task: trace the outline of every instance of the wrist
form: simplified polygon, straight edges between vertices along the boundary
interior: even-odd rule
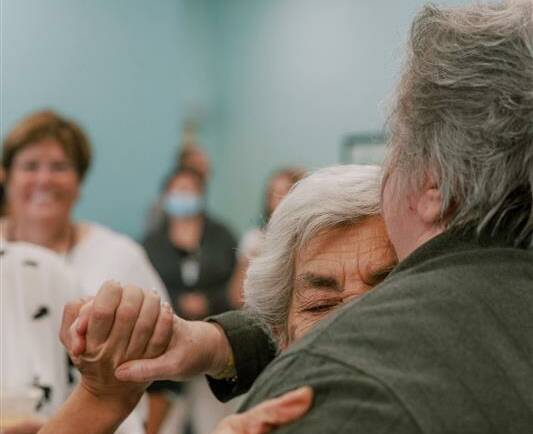
[[[122,387],[119,389],[115,389],[111,386],[106,390],[98,390],[82,379],[77,391],[81,399],[90,403],[94,403],[95,406],[101,407],[107,409],[104,411],[113,413],[118,416],[125,417],[133,410],[141,398],[144,392],[144,388],[140,389],[138,384],[130,383],[132,387]]]
[[[134,396],[127,397],[116,394],[95,394],[94,391],[80,383],[60,408],[43,427],[38,434],[54,434],[58,433],[67,434],[78,434],[82,432],[86,434],[110,434],[115,432],[122,422],[133,409],[140,398],[142,394],[135,393]]]
[[[207,375],[217,378],[234,376],[235,374],[229,371],[234,370],[233,354],[231,346],[223,329],[219,324],[212,322],[204,323],[210,327],[210,348],[214,349],[211,353],[211,357],[209,363],[209,367],[206,371]]]

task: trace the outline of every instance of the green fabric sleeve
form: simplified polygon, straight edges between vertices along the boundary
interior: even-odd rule
[[[272,340],[259,321],[250,314],[244,311],[231,311],[206,319],[218,324],[223,328],[230,343],[234,355],[237,378],[233,380],[217,380],[208,376],[207,380],[213,393],[220,401],[225,402],[248,391],[258,376],[276,355],[276,349]]]

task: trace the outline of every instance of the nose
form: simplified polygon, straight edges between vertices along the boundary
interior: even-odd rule
[[[36,175],[36,178],[35,178],[38,184],[42,185],[46,185],[50,183],[53,179],[54,174],[52,170],[48,166],[44,165],[43,165],[38,168]]]

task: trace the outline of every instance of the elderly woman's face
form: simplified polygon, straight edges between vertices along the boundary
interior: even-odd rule
[[[377,215],[367,218],[352,226],[328,230],[318,234],[297,256],[295,264],[295,273],[292,299],[289,311],[286,346],[303,336],[314,325],[339,306],[362,295],[383,280],[396,263],[396,256],[388,239],[383,219]]]
[[[7,199],[10,211],[14,218],[21,218],[33,220],[64,218],[68,218],[71,210],[79,195],[79,178],[72,164],[59,144],[54,139],[46,139],[37,143],[25,147],[16,154],[7,177]]]

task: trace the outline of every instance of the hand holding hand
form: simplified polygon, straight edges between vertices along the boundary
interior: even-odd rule
[[[231,346],[222,328],[216,324],[202,321],[187,321],[175,316],[172,339],[165,353],[158,357],[150,360],[140,358],[136,360],[127,362],[121,365],[116,371],[117,378],[123,381],[142,382],[160,380],[169,380],[180,381],[190,379],[198,375],[205,374],[215,375],[223,371],[232,354]]]
[[[132,286],[123,287],[113,282],[106,282],[93,300],[83,305],[83,300],[71,303],[65,307],[60,337],[82,375],[81,385],[91,394],[101,399],[109,399],[115,403],[119,402],[134,407],[148,383],[125,383],[115,379],[114,371],[121,363],[132,359],[157,357],[165,351],[172,336],[173,314],[168,303],[161,306],[159,296],[151,292],[144,292],[140,289]]]
[[[138,356],[135,361],[124,357],[123,362],[115,372],[116,377],[119,381],[142,383],[158,380],[187,380],[201,374],[208,374],[215,375],[223,371],[232,354],[231,347],[223,330],[217,324],[199,321],[186,321],[174,315],[171,333],[171,340],[165,352],[158,356],[154,351]],[[86,350],[86,339],[90,338],[87,332],[90,317],[95,301],[87,303],[87,300],[80,300],[65,309],[64,327],[61,334],[63,342],[74,360]],[[162,334],[158,332],[154,336]],[[128,357],[132,357],[131,352]]]

